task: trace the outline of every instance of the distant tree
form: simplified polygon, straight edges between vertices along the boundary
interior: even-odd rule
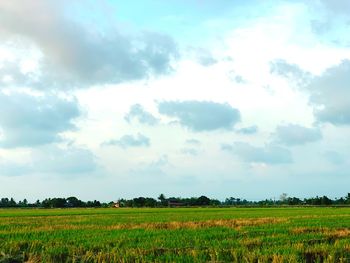
[[[19,207],[27,207],[28,206],[28,202],[27,199],[22,200],[24,201],[19,201],[17,205]]]
[[[338,199],[336,199],[335,203],[338,204],[346,204],[346,200],[342,197]]]
[[[275,201],[274,200],[270,198],[271,199],[267,199],[259,201],[256,203],[260,206],[271,206],[275,204]]]
[[[62,208],[67,207],[67,202],[65,198],[53,198],[51,201],[51,207],[58,208]]]
[[[50,201],[52,199],[49,198],[44,199],[41,203],[41,206],[45,208],[50,208],[50,204],[51,206]]]
[[[100,202],[101,201],[94,200],[93,203],[93,207],[101,207],[102,206]]]
[[[230,198],[226,198],[224,202],[225,205],[236,205],[236,198],[232,197],[228,197]]]
[[[196,201],[196,205],[203,206],[209,205],[210,203],[210,199],[208,197],[204,196],[200,196]]]
[[[8,207],[9,205],[9,199],[7,198],[1,198],[0,206],[3,207]]]
[[[133,201],[133,207],[144,207],[146,203],[146,198],[142,197],[137,197],[139,198],[134,198]]]
[[[49,198],[42,201],[42,206],[45,208],[62,208],[66,207],[67,203],[65,198]]]
[[[126,203],[127,205],[127,200],[122,198],[120,199],[118,199],[119,206],[122,207],[126,207],[127,206]],[[111,206],[113,206],[115,203],[116,202],[111,202]]]
[[[165,196],[164,194],[160,194],[158,198],[159,202],[160,200],[160,205],[163,206],[167,206],[168,201]]]
[[[349,192],[345,198],[345,202],[348,204],[350,204],[350,194]]]
[[[287,198],[287,201],[288,205],[301,205],[303,203],[302,200],[296,197],[292,197]]]
[[[228,197],[230,198],[226,198],[224,204],[227,205],[237,205],[246,204],[247,201],[245,199],[243,200],[239,199],[241,198]]]
[[[75,197],[68,197],[66,200],[67,204],[65,205],[68,207],[82,207],[84,206],[84,202]]]
[[[143,206],[148,207],[156,207],[157,205],[157,201],[155,199],[151,198],[146,198],[145,203],[145,205]]]
[[[221,202],[220,201],[215,199],[211,199],[210,201],[210,205],[213,206],[217,206],[221,205]]]
[[[9,202],[9,207],[16,207],[17,203],[16,202],[12,197]]]
[[[331,205],[332,204],[332,200],[327,197],[328,196],[323,196],[321,199],[321,205]]]
[[[280,196],[280,199],[281,203],[284,203],[282,204],[286,203],[288,196],[288,194],[286,193],[282,193]]]

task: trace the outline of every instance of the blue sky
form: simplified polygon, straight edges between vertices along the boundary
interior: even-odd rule
[[[291,1],[154,1],[25,1],[2,1],[0,8],[0,192],[4,196],[33,200],[56,196],[76,196],[82,199],[99,199],[105,201],[126,197],[146,196],[157,197],[161,192],[168,196],[198,196],[203,194],[213,198],[237,197],[251,199],[277,198],[281,193],[302,197],[321,195],[339,197],[348,194],[350,158],[348,135],[350,131],[350,39],[349,35],[350,5],[347,0]]]

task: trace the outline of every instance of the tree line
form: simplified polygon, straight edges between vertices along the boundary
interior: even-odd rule
[[[309,205],[316,206],[350,205],[350,192],[344,197],[332,199],[325,196],[300,199],[296,197],[288,197],[288,194],[283,193],[278,200],[272,199],[268,199],[257,201],[249,201],[249,200],[232,197],[227,198],[223,201],[215,199],[211,199],[205,196],[187,198],[175,197],[166,198],[164,194],[162,194],[156,199],[149,197],[139,197],[131,199],[120,199],[115,202],[101,202],[96,200],[92,201],[83,201],[75,197],[61,198],[48,198],[31,203],[25,199],[17,202],[12,198],[0,198],[0,208],[75,208],[84,207],[88,208],[113,207],[180,207],[211,206],[215,207],[242,206],[257,206],[261,207],[266,206],[281,206],[285,205],[294,206],[305,206]]]
[[[28,202],[27,199],[25,199],[21,201],[16,202],[13,198],[1,198],[0,201],[0,207],[3,208],[31,208],[29,207],[36,208],[53,208],[88,207],[108,207],[111,205],[106,203],[100,203],[102,202],[96,200],[92,201],[89,201],[85,202],[75,197],[69,197],[67,198],[47,198],[41,201],[39,200],[33,203]]]

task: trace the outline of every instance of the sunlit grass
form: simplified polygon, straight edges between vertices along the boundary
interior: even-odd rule
[[[15,210],[0,210],[0,262],[108,262],[163,261],[194,262],[210,261],[221,262],[350,262],[350,209],[343,208],[181,208],[179,209],[91,209]]]

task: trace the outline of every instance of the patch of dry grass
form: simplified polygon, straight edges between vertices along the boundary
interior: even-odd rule
[[[197,229],[202,228],[221,227],[225,227],[238,229],[242,227],[249,226],[254,226],[266,224],[271,224],[284,223],[288,221],[286,218],[256,218],[252,219],[242,219],[220,220],[213,220],[194,222],[196,221],[186,221],[164,222],[151,223],[129,224],[119,224],[106,227],[108,229]]]
[[[332,229],[325,227],[297,227],[292,229],[291,228],[291,233],[296,234],[315,233],[320,233],[328,237],[337,238],[341,238],[350,237],[350,229],[346,228],[336,229]]]

